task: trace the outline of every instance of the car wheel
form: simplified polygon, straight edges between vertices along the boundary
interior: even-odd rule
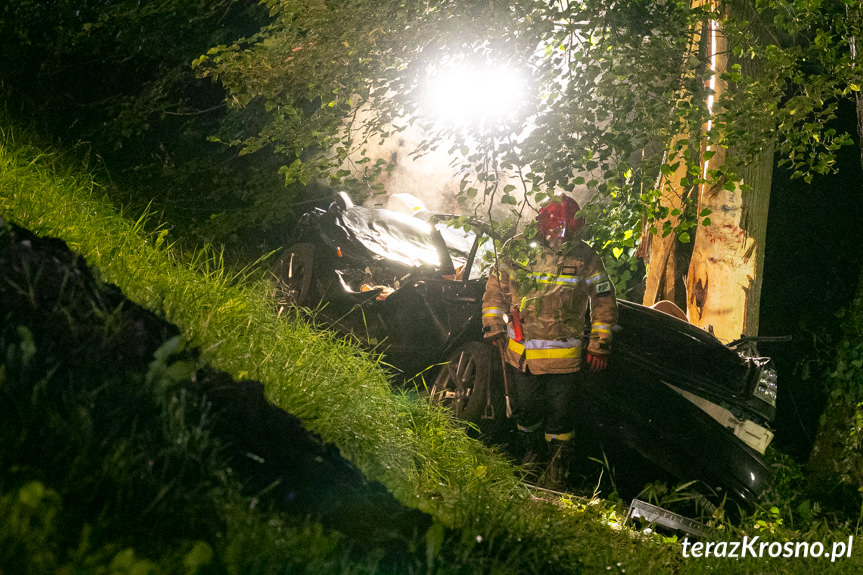
[[[274,273],[283,292],[291,303],[298,305],[309,305],[311,298],[311,289],[315,248],[312,244],[300,243],[292,246],[283,253],[277,261],[274,267]]]
[[[442,367],[429,391],[429,401],[441,404],[451,410],[456,417],[479,426],[485,421],[504,417],[502,393],[493,386],[496,371],[494,360],[496,356],[494,348],[481,342],[468,342],[451,353]],[[489,393],[491,393],[492,406],[488,407]]]

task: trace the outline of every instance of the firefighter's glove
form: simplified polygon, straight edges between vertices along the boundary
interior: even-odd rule
[[[502,349],[506,347],[507,342],[508,338],[506,332],[499,332],[491,334],[485,336],[485,341],[490,344],[494,346],[498,347]]]
[[[485,341],[490,344],[496,346],[501,347],[505,346],[508,338],[505,329],[496,325],[492,324],[483,327],[483,336]]]
[[[587,363],[588,367],[591,372],[596,372],[603,371],[607,368],[608,364],[608,355],[601,355],[588,352],[587,355]]]

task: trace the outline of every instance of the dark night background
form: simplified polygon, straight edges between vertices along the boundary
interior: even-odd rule
[[[819,380],[815,370],[807,379],[803,363],[813,359],[816,346],[829,347],[836,344],[840,319],[835,315],[854,298],[863,265],[860,224],[863,219],[863,203],[861,199],[861,172],[854,103],[848,100],[841,106],[835,128],[854,134],[855,145],[846,147],[838,153],[839,174],[816,177],[811,184],[805,184],[802,179],[790,180],[790,171],[780,167],[774,169],[769,211],[759,330],[761,336],[793,336],[791,343],[761,343],[758,351],[775,359],[779,373],[779,390],[775,444],[796,457],[805,459],[815,438],[819,416],[825,405],[824,382]]]

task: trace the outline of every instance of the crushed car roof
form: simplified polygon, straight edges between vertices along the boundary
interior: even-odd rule
[[[433,228],[440,231],[456,265],[463,264],[466,260],[474,238],[473,233],[439,222],[435,224],[417,217],[386,209],[368,208],[361,206],[353,206],[347,209],[340,211],[336,219],[336,224],[376,256],[382,259],[393,261],[410,267],[425,266],[441,267],[441,261],[431,236]]]

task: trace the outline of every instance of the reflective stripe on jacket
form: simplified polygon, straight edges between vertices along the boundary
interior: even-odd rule
[[[503,261],[497,273],[490,274],[483,299],[483,324],[487,339],[503,332],[509,336],[506,351],[506,361],[524,372],[528,367],[533,374],[578,372],[581,365],[581,353],[585,331],[585,314],[589,308],[591,326],[587,349],[594,354],[606,354],[610,352],[612,327],[617,321],[617,307],[614,289],[599,255],[586,243],[580,241],[566,251],[544,250],[538,262],[519,280],[511,265]],[[515,303],[519,307],[524,338],[520,343],[514,340],[512,327],[506,325],[504,316]]]

